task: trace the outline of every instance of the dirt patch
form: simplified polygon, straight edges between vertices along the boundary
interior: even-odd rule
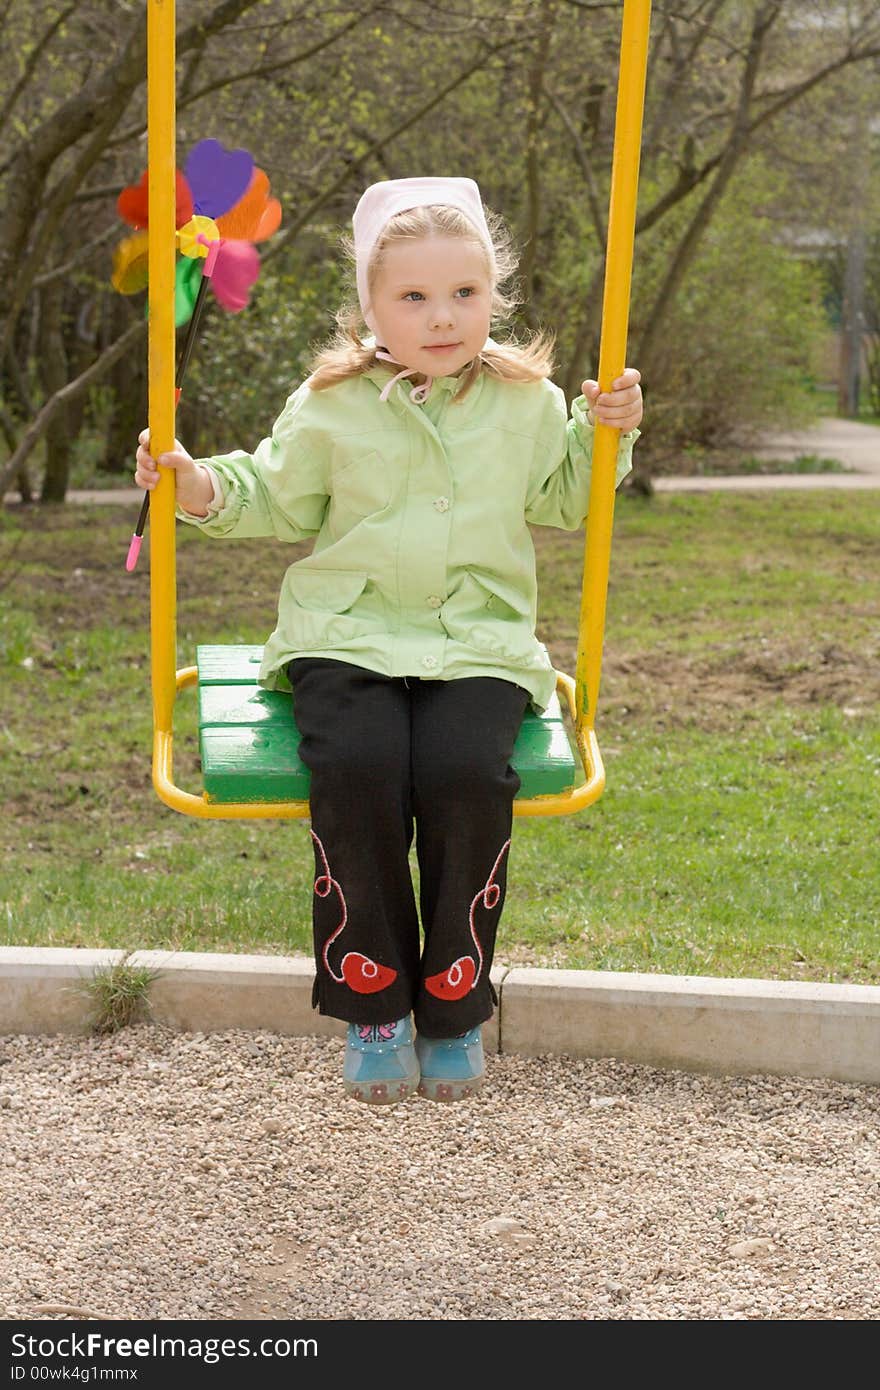
[[[834,704],[856,717],[880,700],[880,665],[877,639],[854,646],[799,638],[763,638],[754,646],[744,638],[712,642],[718,615],[704,622],[709,640],[697,654],[668,648],[629,649],[617,637],[607,648],[602,665],[603,718],[639,719],[658,727],[696,726],[710,730],[732,729],[757,705],[781,701],[795,708]],[[70,659],[63,645],[108,624],[132,637],[125,664],[143,669],[148,661],[148,554],[135,575],[125,573],[124,560],[130,517],[127,509],[50,508],[18,513],[22,532],[0,538],[0,584],[12,605],[32,614],[37,626],[31,642],[33,664],[50,677]],[[221,627],[238,641],[258,641],[273,625],[279,580],[286,566],[309,552],[310,544],[292,546],[273,541],[239,543],[231,566],[227,550],[183,534],[178,566],[178,617],[183,659],[190,660],[195,641],[212,639]],[[579,596],[569,573],[581,541],[544,529],[535,533],[539,561],[550,585],[563,575],[566,613],[576,614]],[[573,675],[576,664],[576,635],[569,618],[562,633],[544,635],[555,666]],[[866,546],[855,536],[852,549],[838,548],[840,564],[861,558]],[[868,630],[869,613],[861,630]]]
[[[840,707],[853,719],[870,711],[880,700],[880,665],[876,651],[855,652],[832,646],[815,648],[781,644],[763,646],[759,652],[738,650],[712,651],[693,658],[670,650],[643,652],[609,651],[603,661],[601,694],[602,720],[634,719],[659,728],[698,727],[707,731],[728,732],[742,726],[744,713],[769,702],[781,701],[789,707],[807,708],[830,704]],[[574,674],[577,652],[573,646],[550,641],[547,646],[556,668]]]

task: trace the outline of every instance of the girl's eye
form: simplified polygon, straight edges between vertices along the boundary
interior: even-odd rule
[[[417,300],[425,298],[420,292],[413,291],[405,293],[403,300]],[[457,292],[465,297],[472,297],[477,291],[472,287],[465,287]]]

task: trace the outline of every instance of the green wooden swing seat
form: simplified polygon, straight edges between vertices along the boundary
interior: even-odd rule
[[[200,746],[204,788],[209,800],[228,803],[308,800],[310,775],[297,754],[300,736],[293,718],[290,692],[263,690],[256,681],[263,650],[258,646],[200,645],[197,650]],[[522,783],[517,799],[567,792],[582,778],[582,769],[574,754],[562,718],[557,695],[542,716],[528,710],[514,748],[513,763]]]

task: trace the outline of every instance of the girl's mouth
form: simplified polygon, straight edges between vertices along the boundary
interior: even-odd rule
[[[458,343],[451,343],[449,344],[442,344],[426,345],[426,350],[434,352],[445,351],[451,351],[461,345]]]

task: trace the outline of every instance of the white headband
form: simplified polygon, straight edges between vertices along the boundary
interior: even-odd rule
[[[480,235],[485,245],[493,271],[495,266],[494,248],[486,220],[478,185],[472,179],[453,177],[431,177],[382,181],[369,186],[359,200],[353,218],[358,296],[365,321],[375,335],[379,332],[372,314],[368,288],[367,273],[371,254],[387,223],[395,214],[415,207],[441,204],[457,208],[468,218]]]

